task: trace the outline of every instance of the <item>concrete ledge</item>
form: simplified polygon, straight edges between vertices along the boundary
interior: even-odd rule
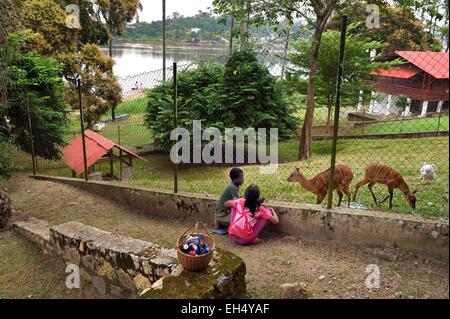
[[[267,205],[274,208],[280,216],[280,225],[273,227],[268,227],[269,230],[289,235],[299,236],[311,240],[331,240],[339,243],[370,247],[396,247],[416,254],[438,259],[449,263],[449,245],[448,220],[426,219],[418,216],[353,209],[336,208],[328,210],[318,205],[275,202],[271,202]],[[212,223],[214,218],[213,214],[217,197],[183,193],[178,194],[139,187],[134,187],[116,183],[97,181],[86,181],[78,179],[38,175],[33,177],[37,179],[64,183],[103,197],[120,202],[141,211],[146,214],[168,218],[185,219]]]
[[[52,227],[44,221],[31,217],[14,224],[17,231],[36,244],[46,253],[55,254],[67,262],[79,266],[82,285],[93,285],[101,295],[112,297],[140,298],[236,298],[243,297],[246,292],[245,274],[246,270],[245,265],[241,258],[231,253],[221,249],[216,250],[210,263],[207,268],[200,272],[192,272],[184,270],[182,265],[178,262],[175,249],[162,248],[152,243],[115,234],[73,221]]]

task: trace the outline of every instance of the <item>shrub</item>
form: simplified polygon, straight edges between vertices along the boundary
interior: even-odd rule
[[[8,225],[8,221],[9,221],[12,215],[11,208],[11,204],[9,198],[4,194],[0,190],[0,229],[4,228]]]
[[[220,102],[220,90],[224,69],[223,65],[208,63],[204,63],[199,65],[195,70],[183,71],[178,74],[177,88],[178,96],[177,100],[178,108],[178,123],[179,127],[184,127],[191,130],[193,120],[203,120],[202,127],[216,127],[220,129],[224,127],[226,123],[222,123],[222,117],[220,113],[223,112],[223,107]],[[173,86],[173,82],[164,82],[149,92],[148,97],[147,111],[145,119],[147,125],[154,134],[155,143],[159,145],[164,150],[169,150],[173,143],[170,139],[170,133],[174,126]]]
[[[222,103],[227,106],[227,112],[224,118],[232,121],[228,122],[233,126],[245,128],[249,127],[258,128],[278,128],[280,139],[285,139],[290,137],[297,125],[287,102],[286,97],[281,84],[275,77],[270,74],[266,66],[258,62],[255,54],[251,51],[245,51],[243,52],[234,52],[230,57],[225,67],[223,86]]]
[[[250,51],[232,53],[225,66],[215,63],[202,63],[194,70],[180,72],[178,76],[178,125],[192,131],[192,120],[202,120],[202,128],[211,127],[217,128],[223,132],[225,128],[239,127],[243,129],[250,128],[278,128],[280,139],[289,138],[296,126],[296,121],[290,110],[281,86],[264,65],[258,62],[254,53]],[[146,119],[146,124],[153,131],[155,142],[167,152],[174,143],[170,139],[170,132],[174,127],[173,82],[164,82],[149,92]]]

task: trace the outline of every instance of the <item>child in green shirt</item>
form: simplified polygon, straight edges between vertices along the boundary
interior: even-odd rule
[[[234,167],[230,171],[229,175],[232,182],[226,186],[219,199],[216,206],[215,218],[216,226],[217,230],[222,233],[227,229],[231,221],[231,209],[225,207],[224,204],[226,201],[239,198],[239,188],[244,182],[244,174],[242,169]]]

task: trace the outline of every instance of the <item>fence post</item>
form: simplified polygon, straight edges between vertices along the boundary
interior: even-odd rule
[[[84,170],[85,180],[88,181],[87,163],[86,148],[85,138],[84,125],[84,120],[82,104],[81,87],[81,83],[79,78],[77,79],[78,89],[79,98],[80,116],[80,121],[82,138],[83,152]]]
[[[124,179],[123,178],[123,164],[122,159],[123,153],[121,148],[119,151],[119,158],[120,176],[120,180]],[[121,145],[120,125],[118,123],[117,127],[118,133],[118,144]]]
[[[440,128],[441,114],[441,109],[439,112],[438,121],[437,128],[437,132],[439,132]]]
[[[31,153],[32,161],[33,175],[36,175],[36,162],[34,145],[34,141],[32,129],[32,125],[30,112],[29,107],[29,100],[27,96],[26,100],[27,114],[29,128],[30,134],[30,139]]]
[[[363,106],[363,116],[362,131],[362,135],[364,135],[365,121],[365,109]]]
[[[175,61],[173,64],[173,83],[174,87],[173,91],[174,111],[174,128],[178,128],[177,100],[177,64]],[[178,165],[179,164],[175,163],[174,170],[174,193],[178,193]],[[176,159],[177,161],[178,154],[178,150],[176,153]]]
[[[162,0],[162,30],[163,50],[163,81],[166,81],[166,0]]]
[[[336,95],[335,110],[333,128],[333,137],[332,144],[331,161],[330,170],[328,186],[328,200],[327,207],[329,210],[332,206],[332,202],[334,181],[334,173],[336,157],[337,141],[339,120],[340,104],[340,100],[342,79],[344,64],[344,58],[345,44],[346,32],[347,16],[343,15],[341,21],[341,26],[340,47],[337,82],[336,89]]]
[[[404,116],[401,117],[400,132],[399,131],[400,135],[402,133],[404,118]]]

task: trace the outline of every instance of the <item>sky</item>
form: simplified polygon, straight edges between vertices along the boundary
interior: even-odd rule
[[[166,16],[170,15],[174,12],[177,12],[184,16],[192,16],[198,13],[199,10],[206,11],[208,7],[212,7],[212,0],[166,0]],[[162,0],[140,0],[143,7],[143,11],[139,13],[139,18],[140,22],[149,22],[163,19],[162,18]]]

